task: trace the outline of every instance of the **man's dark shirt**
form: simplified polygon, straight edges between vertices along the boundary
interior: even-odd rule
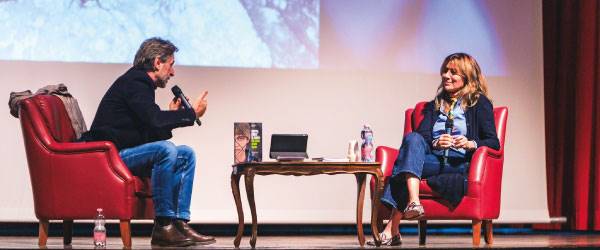
[[[83,135],[81,141],[98,141],[107,140],[113,142],[119,150],[132,147],[151,142],[172,138],[171,130],[178,127],[189,126],[193,125],[195,120],[195,112],[191,109],[183,109],[175,111],[162,111],[155,101],[155,92],[156,88],[152,80],[144,70],[132,68],[114,82],[102,99],[90,130]]]

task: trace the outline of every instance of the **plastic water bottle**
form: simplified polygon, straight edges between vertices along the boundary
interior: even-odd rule
[[[370,125],[366,124],[364,124],[361,133],[362,142],[361,147],[361,158],[363,162],[374,162],[375,160],[372,153],[373,149],[373,132]]]
[[[94,246],[103,248],[106,247],[106,236],[105,219],[102,208],[98,208],[97,210],[97,214],[94,220],[93,238]]]

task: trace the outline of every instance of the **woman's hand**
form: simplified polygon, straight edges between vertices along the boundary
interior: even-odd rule
[[[446,149],[452,147],[454,143],[454,140],[451,135],[447,134],[443,134],[442,133],[436,142],[434,146],[437,149]]]
[[[455,149],[456,148],[463,148],[467,150],[471,150],[475,149],[475,143],[474,145],[473,141],[470,141],[463,135],[457,135],[459,136],[454,136],[453,141]]]

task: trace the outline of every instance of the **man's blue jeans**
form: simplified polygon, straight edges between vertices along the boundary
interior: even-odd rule
[[[124,162],[135,176],[146,177],[150,176],[152,188],[154,208],[156,216],[174,218],[186,220],[190,220],[190,206],[193,184],[195,168],[195,155],[193,149],[187,146],[177,146],[169,141],[157,141],[130,148],[120,150],[119,154]]]
[[[442,167],[443,163],[442,157],[434,154],[429,145],[419,133],[413,132],[406,135],[403,140],[401,147],[393,168],[392,174],[384,188],[384,192],[381,200],[383,204],[402,210],[405,208],[408,202],[408,190],[406,180],[406,174],[413,175],[420,179],[429,177],[435,175],[449,173],[460,173],[464,174],[467,170],[468,164],[464,157],[449,157],[448,165]]]

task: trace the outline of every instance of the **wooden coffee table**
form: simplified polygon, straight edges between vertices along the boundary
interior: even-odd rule
[[[245,184],[247,196],[252,216],[252,235],[250,241],[251,248],[255,248],[257,236],[257,218],[254,197],[254,191],[253,184],[255,175],[282,175],[305,176],[324,174],[332,175],[339,174],[354,174],[356,178],[358,190],[357,199],[357,210],[356,215],[357,223],[358,239],[360,246],[364,246],[365,240],[362,221],[363,207],[367,174],[372,175],[375,180],[376,185],[373,196],[371,210],[371,226],[374,240],[378,247],[381,243],[379,236],[377,221],[377,213],[381,196],[383,192],[383,175],[379,163],[351,162],[252,162],[233,165],[233,170],[231,176],[231,182],[232,190],[236,205],[239,220],[237,234],[234,240],[235,247],[238,248],[243,234],[244,224],[244,217],[239,188],[239,181],[242,175],[244,175]]]

